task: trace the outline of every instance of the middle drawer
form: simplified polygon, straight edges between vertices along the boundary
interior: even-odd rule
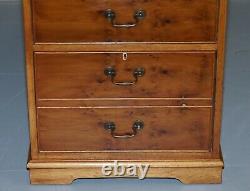
[[[215,52],[191,52],[147,53],[62,53],[51,53],[39,52],[35,54],[35,71],[36,95],[38,99],[73,99],[96,98],[189,98],[211,98],[213,94],[215,56]]]

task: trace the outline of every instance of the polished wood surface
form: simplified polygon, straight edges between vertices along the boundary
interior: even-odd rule
[[[206,184],[210,183],[216,184],[221,183],[222,179],[222,170],[223,164],[220,159],[215,159],[213,160],[209,160],[177,161],[167,161],[161,162],[145,161],[140,163],[131,161],[127,162],[126,161],[121,163],[122,165],[131,164],[149,164],[150,166],[149,170],[147,174],[146,178],[172,178],[177,179],[186,184]],[[40,163],[35,161],[31,161],[28,166],[31,168],[30,173],[30,180],[32,184],[70,184],[76,179],[80,177],[89,178],[108,178],[101,174],[101,166],[110,162],[95,162],[91,163],[85,162],[63,162],[65,163],[47,161]],[[116,178],[113,174],[108,177]],[[125,175],[125,177],[131,178],[129,175]],[[138,177],[131,177],[136,178]]]
[[[35,91],[34,74],[33,53],[33,31],[31,22],[32,18],[32,12],[30,4],[30,0],[23,0],[23,10],[24,24],[25,42],[25,46],[26,52],[25,50],[26,64],[26,77],[27,81],[26,82],[27,86],[28,106],[29,127],[30,131],[30,141],[32,145],[31,150],[30,148],[31,152],[32,158],[37,158],[38,156],[38,142],[36,124],[36,108]]]
[[[201,43],[151,43],[130,43],[115,42],[111,43],[101,43],[103,44],[95,43],[91,43],[87,44],[83,43],[37,43],[33,45],[33,47],[34,51],[39,52],[75,52],[159,52],[164,51],[173,52],[180,51],[184,52],[191,51],[217,51],[217,43],[205,43],[207,44]]]
[[[180,180],[184,183],[221,183],[223,163],[220,146],[225,42],[227,9],[228,0],[164,0],[126,0],[122,1],[110,0],[105,1],[97,0],[75,0],[69,1],[63,0],[59,2],[55,0],[23,0],[26,53],[28,101],[31,150],[28,165],[30,172],[30,179],[32,184],[69,184],[76,178],[103,178],[100,174],[100,165],[116,160],[142,163],[146,162],[153,166],[146,177],[151,178],[175,178]],[[117,132],[130,132],[132,121],[138,116],[143,117],[146,127],[133,138],[140,140],[133,145],[126,147],[122,143],[114,144],[109,131],[101,132],[104,117],[112,117],[117,124]],[[111,84],[110,79],[103,78],[103,66],[108,66],[111,62],[119,69],[117,79],[132,80],[131,70],[138,64],[146,67],[146,73],[134,87],[121,87],[127,90],[116,90],[121,88]],[[146,17],[138,22],[136,27],[125,29],[112,27],[111,23],[104,17],[104,11],[109,8],[116,12],[115,22],[119,24],[133,23],[133,13],[138,9],[145,9]],[[155,131],[167,130],[170,139],[164,138],[166,134],[160,133],[158,138],[152,136]],[[128,53],[128,60],[124,61],[120,58],[123,53]],[[138,150],[141,139],[144,144],[142,150]],[[91,136],[95,136],[95,140],[89,138],[89,134],[85,135],[86,130]],[[85,123],[92,124],[93,128],[84,126]],[[156,144],[150,145],[151,138]],[[85,143],[86,135],[89,142]],[[94,134],[92,129],[98,129]],[[90,78],[93,69],[94,75]],[[99,87],[104,86],[104,91]],[[102,144],[104,136],[107,136]],[[185,126],[183,119],[187,122]],[[151,68],[155,66],[155,71]]]
[[[70,99],[85,98],[118,98],[124,97],[128,98],[141,97],[147,97],[192,98],[211,98],[213,94],[214,72],[215,56],[214,52],[190,52],[184,53],[127,53],[127,60],[123,60],[123,53],[117,53],[39,53],[35,54],[35,68],[37,99],[61,99],[66,98]],[[135,85],[122,87],[122,86],[114,85],[109,78],[105,76],[104,71],[108,67],[113,67],[116,71],[115,81],[134,81],[133,73],[136,68],[144,68],[145,72],[144,76],[140,77]]]
[[[210,98],[85,98],[81,99],[41,99],[37,100],[37,108],[94,108],[92,107],[99,108],[122,107],[127,107],[131,108],[136,107],[157,107],[161,106],[170,107],[185,107],[185,106],[190,108],[195,107],[213,107],[213,100]]]
[[[220,151],[221,130],[222,116],[223,97],[223,93],[224,85],[223,87],[224,81],[224,75],[225,55],[226,36],[227,26],[227,16],[228,4],[228,0],[221,0],[220,3],[219,25],[218,32],[218,44],[217,59],[216,80],[216,85],[215,83],[216,88],[214,98],[215,102],[214,107],[215,105],[214,112],[214,125],[213,152],[215,153],[219,153]]]
[[[196,167],[192,168],[188,167],[178,168],[171,167],[169,168],[151,168],[148,173],[146,178],[167,178],[176,179],[180,181],[184,184],[220,184],[222,181],[222,167],[210,168],[203,168],[205,167],[199,168]],[[85,178],[107,178],[99,173],[101,168],[89,168],[67,169],[46,169],[30,169],[30,180],[32,184],[71,184],[75,180],[82,177]],[[116,178],[115,176],[109,176],[108,178]],[[131,178],[126,175],[123,177]],[[136,178],[138,177],[131,177]]]
[[[187,108],[183,107],[177,108],[158,107],[150,108],[121,108],[104,108],[70,109],[72,108],[58,109],[42,108],[37,110],[38,116],[39,150],[44,151],[97,151],[120,150],[209,150],[211,145],[211,108]],[[108,130],[104,130],[104,123],[111,121],[116,124],[116,133],[125,134],[132,131],[133,124],[136,120],[140,120],[144,122],[144,128],[138,132],[137,136],[130,138],[113,138]],[[181,118],[183,120],[177,120]]]
[[[66,0],[60,0],[59,4],[57,0],[32,0],[33,9],[34,37],[35,42],[48,42],[59,43],[63,42],[67,43],[72,42],[184,42],[200,42],[204,41],[211,42],[215,42],[217,38],[217,30],[218,0],[174,0],[151,0],[147,1],[141,0],[122,0],[124,1],[110,0],[105,1],[99,0],[94,1],[92,0],[74,0],[70,1]],[[103,16],[106,9],[111,9],[115,11],[116,15],[116,22],[124,24],[134,22],[134,12],[139,9],[146,10],[146,17],[140,21],[136,27],[130,28],[114,28],[108,20]]]

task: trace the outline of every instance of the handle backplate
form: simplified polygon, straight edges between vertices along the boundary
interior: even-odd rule
[[[136,120],[133,124],[132,128],[132,132],[125,133],[123,134],[119,134],[115,133],[116,128],[116,124],[115,123],[111,121],[107,122],[104,123],[104,128],[105,130],[109,130],[111,132],[111,136],[114,138],[121,138],[123,139],[135,137],[137,135],[138,131],[142,130],[144,127],[144,122],[140,120]]]
[[[104,13],[105,18],[111,23],[113,27],[120,28],[129,28],[134,27],[138,24],[140,20],[144,19],[146,15],[146,12],[143,10],[138,10],[134,13],[134,17],[135,21],[134,22],[130,22],[125,24],[117,24],[115,20],[116,18],[116,13],[111,9],[107,9]]]
[[[116,70],[112,67],[107,67],[106,69],[105,67],[104,73],[106,76],[110,78],[113,84],[120,86],[130,86],[134,85],[138,82],[138,78],[144,76],[145,72],[145,69],[143,68],[136,68],[133,72],[133,77],[136,78],[132,81],[121,81],[123,82],[117,81],[116,82],[115,77],[117,74]]]

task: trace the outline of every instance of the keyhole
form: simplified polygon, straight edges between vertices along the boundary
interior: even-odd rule
[[[123,57],[122,55],[124,61],[126,61],[128,57],[127,53],[123,53]]]

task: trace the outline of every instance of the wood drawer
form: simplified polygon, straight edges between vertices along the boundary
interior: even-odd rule
[[[218,0],[208,0],[204,1],[196,0],[151,0],[147,1],[143,0],[124,0],[120,1],[116,0],[106,0],[108,1],[99,0],[95,1],[91,0],[59,0],[33,0],[33,15],[34,41],[39,43],[47,42],[51,43],[104,42],[215,42],[217,39],[217,30]],[[110,21],[105,17],[105,10],[111,9],[115,13],[115,17],[113,24],[132,24],[137,23],[136,26],[127,28],[119,27],[114,27]],[[137,10],[145,10],[145,17],[136,22],[134,16]],[[138,14],[141,16],[144,14]]]
[[[194,53],[128,53],[126,61],[123,61],[123,53],[39,53],[35,54],[35,66],[36,94],[38,99],[72,99],[95,98],[149,98],[147,97],[158,98],[164,97],[173,98],[211,98],[213,95],[214,71],[215,55],[213,52],[206,52]],[[144,75],[138,77],[138,81],[134,84],[124,86],[124,84],[113,84],[119,82],[131,82],[135,81],[134,72],[138,70],[144,69]],[[116,74],[112,83],[111,77],[106,76],[104,72],[107,68],[115,70]]]
[[[196,150],[209,151],[211,144],[211,107],[156,107],[137,107],[131,108],[123,106],[117,108],[113,107],[101,108],[96,107],[90,108],[40,108],[37,110],[38,120],[37,124],[39,143],[39,150],[42,151],[105,151],[153,150]],[[131,138],[112,138],[111,131],[104,128],[104,124],[112,121],[115,125],[114,135],[124,136],[126,134],[132,134],[132,127],[137,120],[144,122],[144,128],[137,131],[137,134]]]

